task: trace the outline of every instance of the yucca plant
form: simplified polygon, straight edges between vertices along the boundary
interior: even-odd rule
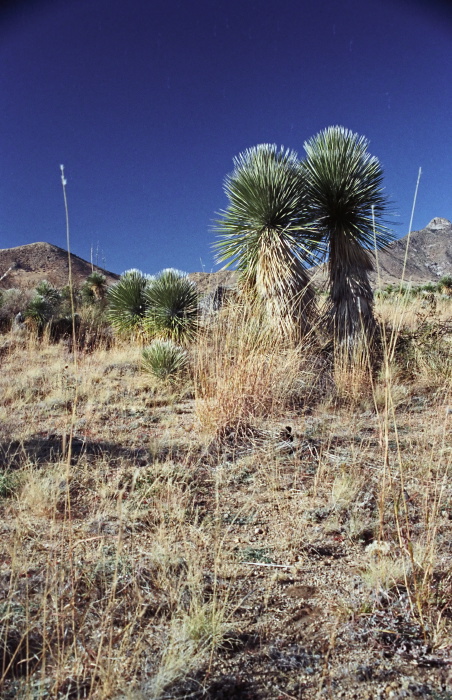
[[[83,300],[88,303],[92,303],[103,300],[105,298],[107,291],[106,277],[98,271],[93,271],[86,279],[81,291]]]
[[[142,364],[144,371],[148,372],[159,380],[164,382],[173,383],[182,377],[188,368],[189,361],[188,352],[171,340],[156,339],[147,347],[142,350]]]
[[[302,164],[310,212],[327,244],[330,299],[328,318],[335,336],[341,342],[351,340],[364,329],[370,336],[375,326],[373,311],[373,294],[368,275],[374,268],[373,250],[385,247],[394,237],[382,222],[388,203],[383,191],[383,171],[378,159],[369,154],[367,139],[340,126],[334,126],[324,130],[304,144],[306,158]]]
[[[107,318],[117,333],[121,335],[142,335],[144,331],[143,326],[143,322],[146,310],[146,302],[145,293],[152,279],[138,270],[133,269],[125,272],[117,283],[108,289],[107,296],[108,305]]]
[[[222,217],[215,227],[220,239],[215,245],[217,261],[227,262],[226,267],[236,263],[242,286],[254,292],[257,298],[263,302],[269,317],[283,334],[308,329],[316,312],[315,294],[311,286],[307,268],[319,254],[320,240],[311,222],[306,195],[306,189],[297,154],[293,151],[268,144],[261,144],[244,152],[234,159],[234,171],[225,178],[224,189],[229,201],[228,208],[220,213]]]
[[[37,285],[36,290],[37,294],[45,300],[55,309],[60,303],[62,299],[62,295],[60,291],[52,285],[46,280],[43,280]]]
[[[46,299],[38,294],[31,299],[26,308],[24,314],[26,320],[27,320],[39,330],[41,330],[52,318],[54,311],[52,304]]]
[[[185,273],[172,269],[166,269],[159,274],[145,290],[144,295],[146,304],[145,325],[150,335],[165,339],[169,339],[175,342],[185,344],[192,340],[196,334],[198,323],[198,294],[196,286]]]

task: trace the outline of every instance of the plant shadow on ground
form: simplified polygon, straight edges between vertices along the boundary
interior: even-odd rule
[[[106,458],[119,461],[126,460],[131,466],[140,467],[145,467],[155,462],[170,458],[176,461],[184,459],[187,455],[187,451],[178,446],[160,446],[157,454],[152,450],[144,448],[132,448],[105,441],[87,441],[74,436],[71,441],[68,436],[50,435],[46,436],[32,436],[28,439],[21,441],[16,440],[9,443],[0,443],[0,460],[2,464],[10,469],[20,469],[27,463],[31,463],[36,466],[42,466],[51,463],[58,463],[67,458],[70,443],[70,465],[76,465],[81,459],[100,458]]]

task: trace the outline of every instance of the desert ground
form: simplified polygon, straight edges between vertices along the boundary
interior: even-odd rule
[[[354,698],[452,698],[452,548],[451,455],[452,301],[444,295],[434,299],[378,298],[376,310],[383,333],[378,349],[358,348],[352,360],[335,355],[314,333],[295,346],[283,345],[254,327],[241,307],[228,304],[203,328],[190,350],[190,372],[176,383],[160,382],[142,367],[140,342],[115,339],[78,349],[22,329],[1,335],[0,478],[1,698],[219,699]]]

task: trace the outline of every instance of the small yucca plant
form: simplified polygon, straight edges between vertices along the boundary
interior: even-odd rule
[[[107,293],[108,305],[107,318],[117,333],[121,335],[140,334],[143,332],[143,322],[147,306],[145,293],[150,283],[151,278],[138,270],[131,270],[124,273],[116,284],[109,288]]]
[[[439,280],[438,285],[438,286],[442,293],[452,296],[452,276],[450,275],[445,275]]]
[[[38,294],[35,297],[31,299],[26,308],[24,314],[26,319],[39,329],[42,329],[52,318],[54,310],[52,304],[45,298]]]
[[[193,339],[196,333],[198,324],[198,294],[195,284],[189,280],[185,273],[170,268],[161,272],[146,289],[144,294],[147,307],[145,325],[150,334],[160,338],[172,340],[177,343],[185,344]]]
[[[189,359],[187,351],[170,340],[166,340],[156,339],[147,347],[142,350],[142,364],[144,371],[148,372],[159,380],[164,382],[173,383],[182,377],[188,369]]]
[[[85,303],[91,304],[104,299],[107,292],[106,276],[97,271],[93,271],[87,278],[82,288],[82,298]]]
[[[61,292],[53,286],[46,280],[43,280],[37,285],[36,290],[37,294],[49,303],[52,307],[56,308],[60,304],[62,297]]]

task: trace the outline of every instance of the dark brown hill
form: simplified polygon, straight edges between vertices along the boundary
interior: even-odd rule
[[[39,242],[31,244],[0,250],[0,288],[7,289],[13,288],[32,289],[44,279],[57,288],[61,288],[68,284],[68,254],[64,249],[45,242]],[[112,284],[119,279],[119,275],[106,271],[71,253],[71,263],[73,282],[75,286],[80,286],[94,269],[105,275],[108,284]]]

